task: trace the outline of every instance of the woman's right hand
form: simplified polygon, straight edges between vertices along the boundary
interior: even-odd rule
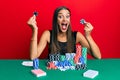
[[[30,18],[27,23],[33,30],[39,28],[37,27],[36,16],[34,15],[31,17]]]

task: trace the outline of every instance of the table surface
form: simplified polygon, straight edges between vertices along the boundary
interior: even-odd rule
[[[40,61],[39,65],[40,64],[39,68],[45,71],[47,74],[46,76],[38,77],[37,77],[31,73],[31,71],[33,68],[34,67],[23,66],[22,63],[24,61],[29,61],[27,60],[0,60],[0,80],[120,80],[120,59],[103,59],[99,60],[93,59],[89,59],[87,62],[87,69],[83,70],[68,70],[64,71],[56,70],[47,70],[46,67],[46,60],[40,60]],[[83,78],[83,73],[88,70],[90,69],[99,71],[99,75],[97,76],[93,79],[88,78],[84,77]]]

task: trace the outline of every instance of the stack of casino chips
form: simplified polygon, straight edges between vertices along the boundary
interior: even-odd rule
[[[37,58],[36,57],[33,61],[33,67],[34,69],[38,69],[39,67],[39,59]]]
[[[60,54],[58,53],[54,54],[49,54],[49,62],[54,61],[59,61],[60,59]]]
[[[71,66],[75,66],[74,60],[75,54],[76,53],[67,53],[65,54],[66,60],[67,60],[73,65]]]
[[[75,56],[75,63],[76,63],[76,65],[75,68],[76,70],[80,70],[80,69],[86,69],[87,58],[86,58],[86,55],[87,55],[87,48],[84,47],[82,47],[79,44],[78,45],[76,45],[76,56]],[[78,60],[79,57],[79,60]],[[83,48],[81,49],[81,48]]]
[[[82,54],[81,49],[81,45],[77,44],[76,47],[76,54],[74,58],[75,65],[76,64],[80,63],[79,62],[79,58],[80,58]]]
[[[64,55],[60,55],[60,53],[58,54],[59,53],[53,54],[49,54],[49,56],[48,65],[46,65],[50,68],[48,69],[54,69],[55,66],[55,70],[57,66],[57,69],[60,69],[62,71],[69,70],[67,69],[75,70],[76,69],[77,70],[86,69],[87,59],[86,54],[87,56],[87,48],[83,47],[80,46],[82,45],[77,44],[76,47],[76,53],[67,53]],[[54,66],[50,66],[50,63],[53,63],[54,65]]]
[[[75,69],[77,70],[86,69],[86,64],[76,64]]]
[[[82,47],[82,55],[84,63],[85,64],[87,64],[87,48],[86,47]]]

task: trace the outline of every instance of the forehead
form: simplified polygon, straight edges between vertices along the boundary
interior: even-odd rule
[[[70,12],[68,10],[64,9],[61,10],[57,13],[60,14],[70,14]]]

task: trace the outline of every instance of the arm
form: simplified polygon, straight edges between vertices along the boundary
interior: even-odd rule
[[[85,26],[84,31],[85,29],[85,36],[87,40],[90,47],[91,54],[96,58],[99,59],[101,59],[101,55],[100,50],[98,46],[93,39],[91,35],[91,31],[93,30],[93,26],[89,23],[88,22],[84,24]]]
[[[43,33],[39,42],[39,44],[37,44],[38,39],[37,38],[38,32],[38,28],[36,22],[36,16],[33,15],[28,21],[28,23],[27,21],[28,25],[32,28],[32,36],[30,46],[30,57],[32,60],[40,56],[40,55],[44,49],[46,45],[49,40],[49,35],[50,35],[49,31],[46,31]]]
[[[33,40],[36,39],[35,37],[32,41],[31,39],[30,55],[30,56],[32,60],[39,57],[45,48],[47,44],[49,41],[50,32],[46,30],[47,31],[44,31],[41,37],[38,45],[37,44],[37,40]],[[36,37],[36,32],[35,35]],[[33,37],[34,37],[34,36],[33,35]]]
[[[93,39],[91,35],[90,36],[86,36],[86,38],[90,46],[91,52],[91,53],[95,58],[100,59],[101,59],[101,55],[99,47],[97,45]]]
[[[89,53],[93,56],[98,59],[101,59],[101,54],[99,48],[93,39],[91,35],[91,31],[93,30],[93,26],[89,23],[85,23],[85,29],[84,27],[85,33],[85,38],[79,31],[77,34],[77,39],[76,40],[78,41],[75,41],[81,43],[82,46],[87,47],[88,51],[88,53]]]

